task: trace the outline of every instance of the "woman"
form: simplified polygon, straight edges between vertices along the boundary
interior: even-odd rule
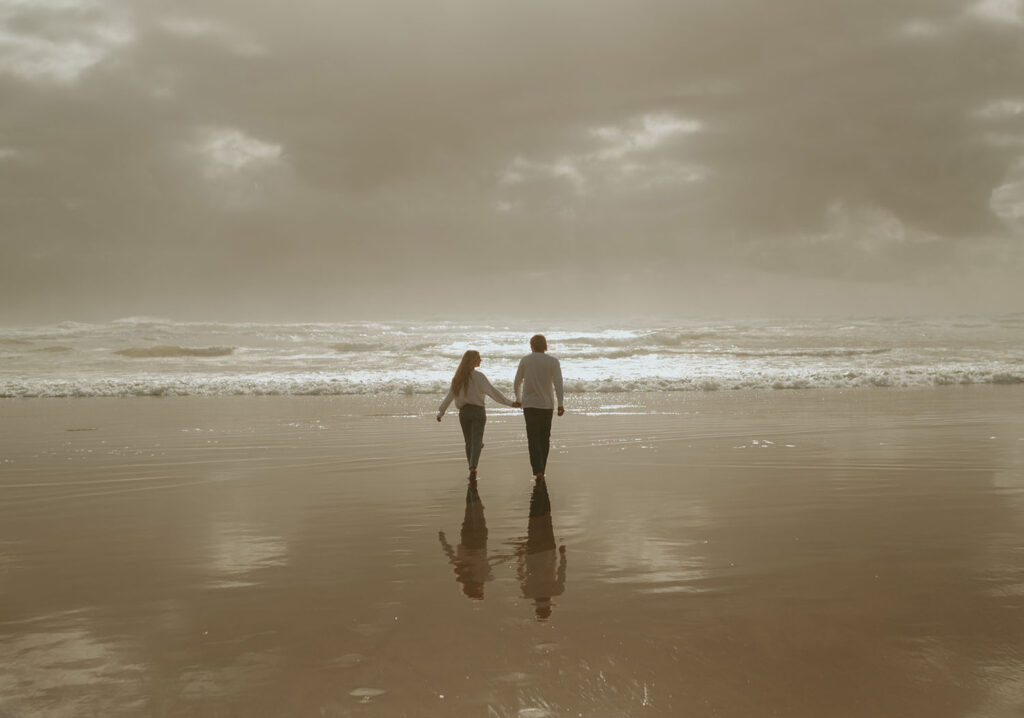
[[[500,403],[511,407],[516,405],[493,387],[484,374],[475,369],[482,363],[479,352],[472,350],[465,352],[451,382],[450,390],[440,405],[436,419],[440,422],[449,404],[454,400],[459,412],[459,418],[465,440],[466,455],[469,466],[469,479],[475,479],[479,458],[483,444],[483,437],[486,415],[484,407],[485,395],[490,396]]]

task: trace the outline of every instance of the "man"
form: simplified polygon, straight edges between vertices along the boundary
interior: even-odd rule
[[[536,334],[530,340],[531,353],[521,359],[514,381],[515,402],[523,407],[527,431],[530,459],[533,473],[536,479],[543,479],[549,452],[551,423],[555,407],[555,397],[557,393],[557,413],[560,417],[564,414],[563,399],[563,383],[560,364],[557,359],[546,354],[547,344],[544,335]]]

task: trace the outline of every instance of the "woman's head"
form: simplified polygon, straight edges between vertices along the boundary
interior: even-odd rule
[[[459,394],[468,383],[471,375],[474,368],[480,365],[481,359],[479,352],[474,350],[468,350],[464,354],[451,382],[451,388],[454,394]]]

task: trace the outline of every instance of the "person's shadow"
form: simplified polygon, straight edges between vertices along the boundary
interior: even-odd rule
[[[531,496],[527,539],[516,544],[517,574],[523,596],[533,600],[537,620],[546,621],[551,615],[553,605],[552,598],[560,595],[565,591],[566,569],[565,545],[557,547],[553,531],[550,501],[545,479],[537,479]]]
[[[503,557],[488,557],[487,541],[488,533],[484,513],[484,507],[479,495],[477,481],[471,478],[467,487],[465,512],[458,546],[453,548],[447,540],[444,532],[440,531],[438,535],[442,548],[454,568],[455,574],[465,596],[474,600],[482,600],[484,596],[484,584],[492,579],[491,565],[503,561]]]

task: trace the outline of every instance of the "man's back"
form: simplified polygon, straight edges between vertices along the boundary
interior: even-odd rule
[[[560,363],[556,358],[543,352],[535,351],[521,359],[514,382],[516,397],[525,408],[553,409],[563,405],[563,384]],[[557,392],[557,405],[554,401]]]

